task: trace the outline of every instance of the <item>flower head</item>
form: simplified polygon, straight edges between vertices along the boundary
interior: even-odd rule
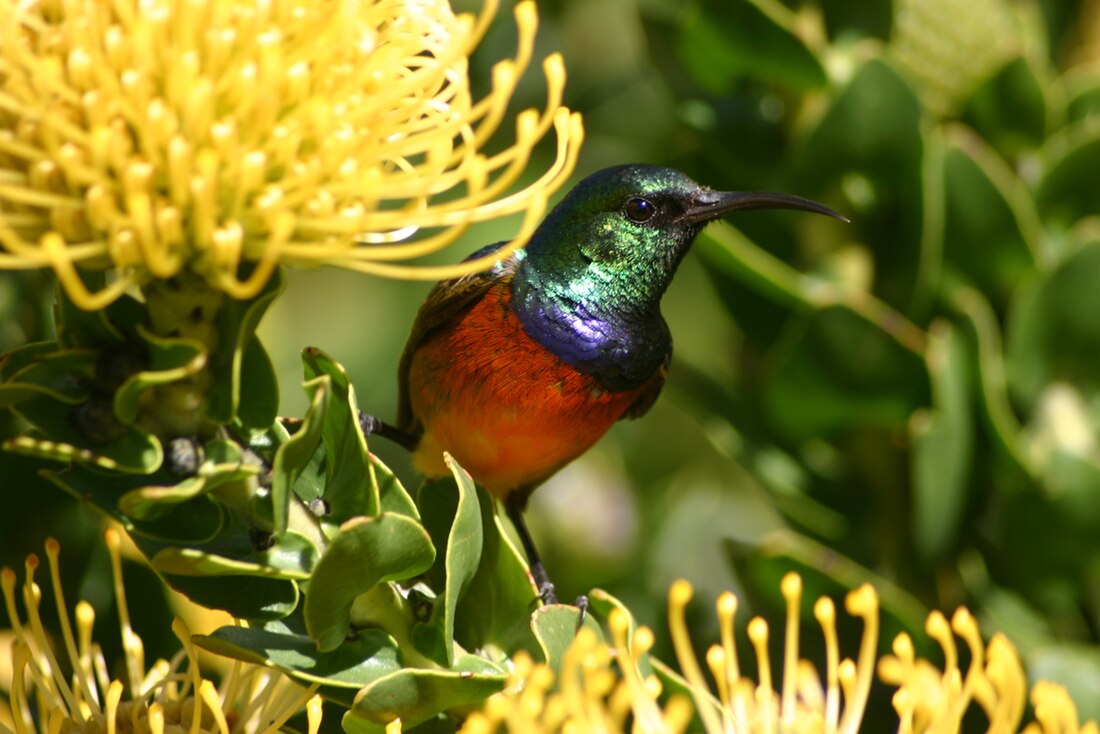
[[[811,663],[799,657],[799,613],[803,581],[797,574],[789,573],[780,586],[788,609],[784,632],[782,678],[778,692],[774,689],[772,664],[768,652],[769,625],[759,616],[748,623],[748,635],[756,657],[759,680],[755,682],[740,673],[733,625],[738,603],[734,594],[724,593],[717,602],[721,641],[707,650],[706,661],[718,692],[715,700],[694,656],[684,613],[693,592],[685,580],[674,583],[669,594],[670,628],[680,668],[691,687],[697,710],[708,732],[730,731],[771,733],[780,731],[853,733],[859,730],[872,682],[879,625],[879,604],[877,595],[869,584],[850,592],[845,605],[849,614],[863,619],[863,634],[857,658],[840,660],[836,623],[836,611],[832,600],[822,596],[815,605],[814,614],[822,628],[826,651],[825,682]]]
[[[709,649],[705,659],[718,695],[713,694],[693,651],[684,612],[694,592],[686,581],[675,582],[669,593],[669,623],[680,674],[647,657],[653,642],[652,632],[642,625],[631,632],[626,614],[616,609],[610,616],[611,645],[598,641],[590,630],[582,629],[562,660],[557,689],[552,669],[521,656],[517,661],[514,686],[490,700],[483,710],[467,720],[464,731],[474,734],[489,732],[605,731],[685,732],[696,714],[706,732],[855,732],[859,729],[873,676],[878,629],[878,598],[869,585],[850,593],[847,602],[848,612],[864,620],[864,632],[857,659],[840,661],[833,603],[821,598],[814,610],[824,632],[827,655],[825,684],[810,663],[797,657],[801,579],[792,573],[782,582],[788,608],[782,678],[779,691],[774,690],[773,669],[767,650],[769,625],[757,616],[747,627],[759,669],[759,682],[741,674],[733,627],[738,602],[733,594],[722,594],[717,603],[721,641]],[[661,677],[690,692],[691,700],[682,694],[664,695]],[[661,675],[642,675],[643,659]]]
[[[535,662],[523,651],[514,657],[513,683],[508,690],[489,699],[484,708],[468,717],[461,730],[463,734],[487,734],[498,731],[529,733],[567,731],[627,731],[629,719],[634,722],[634,730],[642,732],[684,732],[692,720],[692,706],[685,696],[674,696],[663,706],[657,702],[663,688],[656,676],[642,677],[638,661],[645,656],[653,642],[652,632],[640,626],[631,636],[626,615],[617,609],[611,616],[610,624],[615,643],[614,648],[599,640],[591,629],[582,628],[562,659],[560,673],[557,677],[548,665]]]
[[[117,0],[0,0],[0,225],[0,268],[52,267],[74,303],[88,309],[104,306],[132,285],[191,271],[235,298],[249,298],[261,289],[276,264],[334,264],[383,275],[437,278],[457,271],[396,263],[452,243],[471,222],[524,211],[516,246],[536,227],[550,194],[570,175],[581,136],[579,117],[560,106],[565,71],[557,54],[544,61],[549,97],[544,111],[528,110],[517,116],[513,146],[489,155],[482,148],[502,124],[512,91],[530,61],[537,20],[533,2],[521,2],[514,10],[519,38],[517,55],[494,66],[489,95],[476,101],[470,89],[468,58],[497,10],[490,0],[478,17],[454,14],[446,0]],[[554,127],[558,138],[557,159],[541,177],[516,193],[507,194],[525,168],[534,146]],[[109,269],[114,275],[101,288],[87,286],[80,269]],[[463,264],[467,273],[488,264]]]
[[[705,654],[713,691],[694,653],[684,613],[693,593],[687,581],[676,581],[669,593],[669,625],[682,677],[647,654],[654,640],[649,630],[639,626],[632,634],[625,614],[616,609],[609,619],[611,643],[601,642],[589,629],[582,629],[563,657],[558,677],[546,664],[535,664],[525,655],[516,656],[513,683],[466,720],[463,730],[469,734],[601,731],[674,733],[686,731],[696,715],[704,731],[713,734],[774,734],[780,732],[833,734],[862,731],[874,672],[879,625],[879,601],[874,589],[867,584],[847,594],[846,612],[863,620],[863,633],[856,658],[840,659],[834,602],[822,596],[813,609],[824,636],[826,660],[823,677],[811,662],[799,657],[801,579],[793,573],[783,578],[781,589],[787,605],[781,679],[776,682],[768,650],[769,625],[760,617],[750,620],[747,630],[756,660],[758,681],[742,674],[733,625],[738,599],[725,593],[716,602],[721,640]],[[879,660],[879,678],[897,688],[893,700],[900,719],[898,732],[929,734],[957,732],[973,703],[987,715],[990,734],[1019,733],[1029,686],[1014,648],[1004,635],[995,635],[986,648],[974,618],[961,609],[949,624],[940,612],[930,614],[926,630],[944,649],[946,663],[943,671],[915,657],[911,639],[902,633],[894,642],[894,655]],[[1042,681],[1030,691],[1036,719],[1022,730],[1026,734],[1100,734],[1095,723],[1080,725],[1074,703],[1063,687]],[[952,632],[966,640],[972,660],[967,670],[961,670]],[[690,692],[694,707],[682,694],[663,695],[662,679]],[[662,676],[643,676],[641,670],[650,666]]]
[[[302,689],[280,673],[258,666],[235,664],[219,688],[200,674],[197,654],[185,625],[178,619],[172,626],[183,647],[170,661],[159,660],[146,669],[141,638],[131,629],[122,575],[118,532],[108,529],[106,539],[111,558],[121,629],[125,676],[121,679],[109,679],[107,662],[93,636],[94,610],[85,600],[76,604],[74,626],[64,602],[59,573],[60,544],[50,538],[45,547],[62,636],[63,652],[59,655],[47,636],[40,611],[41,591],[34,579],[40,563],[37,555],[27,558],[25,582],[18,588],[15,572],[5,567],[0,573],[5,607],[14,627],[9,704],[16,734],[52,734],[73,730],[89,734],[112,734],[129,731],[145,734],[231,734],[272,734],[305,705],[311,734],[316,734],[320,724],[321,702],[312,689]],[[17,597],[21,597],[26,614],[25,621],[18,613]],[[0,724],[0,732],[11,733]]]
[[[893,642],[893,655],[883,657],[879,663],[880,679],[897,688],[892,701],[901,721],[900,731],[933,734],[958,731],[964,715],[976,704],[988,718],[990,732],[1006,734],[1019,731],[1028,695],[1028,680],[1015,649],[1006,636],[997,633],[985,644],[976,620],[964,607],[952,614],[950,623],[942,613],[934,610],[926,620],[925,632],[942,647],[945,662],[942,671],[927,660],[916,659],[912,640],[903,632]],[[1070,734],[1100,734],[1095,722],[1080,725],[1075,706],[1064,687],[1040,680],[1030,691],[1036,719],[1022,730],[1028,734],[1063,732]],[[960,655],[954,636],[964,639],[971,661],[965,670],[959,665]]]

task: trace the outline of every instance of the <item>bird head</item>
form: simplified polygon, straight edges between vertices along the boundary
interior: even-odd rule
[[[847,221],[831,209],[813,201],[785,194],[758,192],[721,192],[702,186],[675,169],[648,165],[632,164],[602,169],[578,183],[543,221],[525,250],[524,265],[529,280],[546,283],[566,298],[576,298],[586,303],[594,298],[612,299],[626,308],[645,309],[655,307],[688,249],[705,225],[731,212],[750,209],[779,208],[803,210]]]

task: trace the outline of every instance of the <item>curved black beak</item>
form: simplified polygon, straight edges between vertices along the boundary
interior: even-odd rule
[[[680,219],[694,223],[711,221],[733,211],[755,209],[770,209],[777,208],[803,210],[831,217],[847,223],[848,218],[823,205],[811,200],[791,195],[766,192],[731,192],[703,191],[696,195]]]

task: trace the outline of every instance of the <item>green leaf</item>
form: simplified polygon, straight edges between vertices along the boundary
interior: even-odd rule
[[[792,570],[801,575],[804,588],[802,600],[805,617],[809,617],[812,599],[825,595],[835,595],[845,590],[854,589],[865,583],[873,585],[881,601],[881,626],[883,639],[891,639],[900,630],[917,631],[922,630],[929,611],[912,592],[873,570],[838,552],[836,548],[822,544],[799,532],[784,528],[770,533],[753,549],[741,550],[734,544],[728,544],[734,566],[739,566],[739,577],[757,598],[770,599],[777,614],[782,607],[780,584],[783,577]]]
[[[1096,118],[1100,113],[1100,75],[1096,74],[1095,69],[1087,65],[1072,68],[1064,75],[1063,82],[1067,90],[1066,121],[1069,125]]]
[[[978,374],[981,390],[983,414],[1003,457],[1009,459],[1009,464],[1013,466],[1018,479],[1030,476],[1030,460],[1021,450],[1021,427],[1012,407],[1006,383],[1005,357],[1001,347],[1001,337],[996,315],[981,293],[971,288],[957,288],[952,293],[951,303],[953,308],[963,316],[973,343],[977,344],[978,364]]]
[[[151,556],[150,563],[158,572],[175,576],[192,576],[201,577],[246,575],[288,579],[309,580],[311,571],[317,563],[317,550],[306,538],[292,531],[280,535],[268,549],[254,551],[247,556],[235,558],[188,547],[170,547],[162,549]]]
[[[718,94],[727,93],[739,80],[750,79],[783,85],[796,90],[806,90],[821,87],[826,83],[826,74],[819,59],[793,30],[794,16],[781,5],[760,0],[713,0],[703,3],[700,10],[692,14],[687,24],[678,35],[677,50],[683,64],[698,82],[709,91]]]
[[[945,197],[944,256],[947,263],[999,305],[1005,304],[1021,282],[1035,274],[1042,230],[1031,196],[1022,183],[995,152],[969,131],[958,126],[948,130],[948,145],[944,158],[942,176]]]
[[[1003,154],[1014,159],[1026,152],[1037,149],[1044,143],[1048,128],[1049,106],[1045,91],[1051,83],[1043,79],[1026,56],[1019,56],[1002,67],[998,72],[982,83],[968,99],[965,117],[985,138]]]
[[[901,160],[917,162],[921,146],[921,106],[913,89],[891,64],[881,57],[872,57],[864,62],[855,72],[846,86],[835,96],[815,127],[807,135],[801,163],[806,175],[833,177],[852,169],[865,169],[886,174]],[[836,168],[820,170],[822,164],[831,164]]]
[[[1100,331],[1096,327],[1095,315],[1100,312],[1100,240],[1084,246],[1029,288],[1022,289],[1007,318],[1006,355],[1009,383],[1013,394],[1024,406],[1034,406],[1045,386],[1058,380],[1073,384],[1090,396],[1100,394],[1100,375],[1096,368],[1096,358],[1100,351]]]
[[[1100,462],[1094,454],[1083,455],[1056,445],[1040,466],[1040,480],[1055,510],[1060,513],[1062,532],[1075,533],[1086,538],[1095,536],[1096,528],[1100,527]]]
[[[823,437],[860,425],[901,426],[914,410],[928,403],[928,378],[920,358],[902,346],[880,327],[845,306],[838,305],[817,310],[803,318],[794,320],[772,356],[774,366],[763,396],[773,425],[794,441]]]
[[[93,350],[73,349],[51,350],[47,342],[16,351],[4,358],[1,366],[7,381],[0,388],[0,407],[8,406],[37,429],[4,444],[7,450],[47,459],[81,462],[127,473],[150,473],[158,468],[163,457],[160,442],[152,435],[119,420],[108,396],[91,388],[97,379],[101,360]]]
[[[531,627],[537,641],[544,660],[554,671],[559,671],[562,658],[566,650],[576,637],[581,610],[571,605],[557,604],[544,606],[535,611],[531,619]],[[601,637],[600,629],[591,615],[587,615],[582,625],[589,627]]]
[[[274,421],[278,404],[277,383],[272,366],[255,335],[255,331],[264,313],[284,288],[285,280],[281,270],[277,268],[259,293],[253,298],[242,301],[226,298],[218,313],[219,346],[211,358],[210,368],[214,376],[214,386],[208,397],[207,415],[219,424],[230,424],[236,417],[246,429],[264,429]]]
[[[322,425],[322,440],[325,450],[325,462],[326,478],[324,499],[328,502],[333,516],[339,520],[360,515],[376,515],[379,511],[380,500],[377,487],[372,476],[366,441],[359,424],[355,392],[343,367],[316,348],[307,348],[301,353],[308,386],[320,380],[327,380],[327,388],[331,393]]]
[[[814,305],[808,293],[819,285],[820,279],[801,273],[759,246],[733,227],[717,222],[701,234],[695,246],[695,252],[725,281],[735,286],[744,286],[786,309],[797,309]]]
[[[128,516],[117,507],[121,491],[131,484],[166,478],[161,472],[148,477],[106,474],[78,465],[61,471],[43,471],[43,476],[81,501],[92,504],[108,515],[120,521],[131,534],[165,543],[197,545],[210,541],[222,530],[226,522],[225,511],[208,497],[197,497],[188,501],[170,506],[170,510],[157,518],[147,520]]]
[[[996,560],[1012,570],[1011,579],[1030,605],[1057,630],[1074,629],[1081,621],[1082,604],[1086,602],[1082,592],[1097,558],[1096,519],[1087,517],[1066,521],[1075,509],[1074,504],[1043,490],[1034,481],[1012,491],[1002,491],[998,519],[1004,536],[1021,541],[1002,545]],[[1094,483],[1091,488],[1094,496],[1097,488]],[[1096,500],[1092,499],[1094,513]],[[1081,473],[1082,466],[1074,470]]]
[[[198,635],[192,638],[196,645],[217,654],[252,663],[278,668],[300,680],[324,685],[357,690],[374,681],[399,671],[402,667],[402,655],[394,639],[381,630],[364,629],[332,651],[320,653],[312,639],[305,635],[294,634],[287,630],[281,633],[265,629],[225,626],[208,635]]]
[[[0,386],[0,409],[32,397],[43,397],[72,405],[84,402],[90,397],[88,383],[95,371],[95,354],[87,350],[65,350],[51,349],[52,341],[27,346],[20,350],[4,355],[3,367],[4,381]]]
[[[185,545],[206,543],[216,536],[228,523],[226,510],[219,504],[206,497],[198,497],[191,501],[173,505],[171,511],[159,516],[145,520],[139,520],[135,518],[119,518],[126,527],[129,533],[162,542]]]
[[[118,324],[133,328],[142,321],[142,306],[130,296],[124,295],[104,309],[93,311],[86,311],[77,307],[58,282],[56,289],[56,313],[55,318],[59,343],[67,347],[88,347],[99,349],[112,344],[123,344],[127,339]],[[101,288],[104,276],[102,272],[80,270],[81,276],[86,281],[97,281]]]
[[[433,538],[446,538],[444,546],[438,548],[437,561],[431,573],[438,594],[429,621],[415,626],[413,633],[418,650],[446,668],[453,663],[456,608],[478,569],[484,541],[481,512],[477,490],[471,477],[446,453],[444,459],[451,471],[455,483],[435,481],[429,489],[422,488],[421,499],[431,504],[424,510],[425,528]],[[457,495],[454,499],[442,495],[451,492],[452,485]]]
[[[378,487],[380,499],[380,511],[406,515],[415,520],[420,520],[419,512],[414,501],[396,475],[377,457],[371,453],[370,457],[373,480]]]
[[[278,413],[278,382],[272,362],[258,337],[254,333],[244,349],[240,366],[240,396],[235,417],[246,432],[265,429],[275,421]]]
[[[1066,230],[1082,218],[1100,213],[1100,202],[1094,194],[1093,185],[1096,170],[1100,170],[1100,128],[1087,121],[1078,124],[1049,139],[1042,152],[1045,163],[1045,174],[1039,182],[1035,197],[1040,212],[1044,220]]]
[[[418,523],[403,515],[384,513],[375,517],[355,518],[344,524],[314,568],[304,609],[307,630],[322,651],[332,651],[345,640],[350,630],[349,612],[356,597],[367,592],[379,582],[409,579],[428,570],[435,557],[435,550],[428,535]]]
[[[972,409],[969,391],[971,370],[969,348],[961,334],[945,320],[938,320],[931,326],[926,359],[932,386],[932,409],[914,414],[910,426],[913,449],[912,469],[914,534],[917,548],[926,562],[937,562],[946,557],[956,539],[969,498],[970,478],[974,442]]]
[[[146,368],[130,375],[114,393],[113,406],[115,416],[125,424],[135,423],[143,406],[143,395],[154,388],[177,382],[196,375],[205,367],[207,359],[206,348],[196,340],[178,337],[160,337],[139,326],[138,333],[146,348],[148,362]]]
[[[358,694],[352,707],[343,718],[343,728],[349,734],[363,734],[385,731],[385,726],[396,718],[401,718],[403,727],[412,727],[444,711],[465,709],[479,704],[491,695],[503,689],[508,677],[502,674],[489,675],[468,672],[437,671],[418,669],[404,669],[367,685]]]
[[[917,295],[924,237],[922,108],[913,89],[888,61],[874,56],[858,67],[848,84],[833,98],[818,122],[805,137],[797,154],[799,189],[808,196],[817,191],[843,191],[851,201],[850,217],[853,221],[843,236],[867,247],[874,255],[875,293],[895,307],[906,309]]]
[[[128,491],[119,498],[118,507],[123,513],[134,518],[149,520],[162,516],[170,510],[171,506],[217,489],[222,485],[259,475],[261,467],[244,463],[239,447],[229,441],[213,440],[204,445],[205,458],[196,475],[182,480],[172,477],[158,477],[175,483],[163,484],[151,477],[148,484]]]
[[[32,364],[42,359],[48,359],[50,355],[63,351],[73,351],[63,349],[58,342],[50,340],[29,343],[17,347],[0,355],[0,382],[7,382],[17,373]]]
[[[160,467],[163,457],[163,450],[158,438],[133,428],[128,429],[118,438],[101,444],[75,431],[69,423],[68,414],[57,401],[34,398],[23,402],[13,408],[20,416],[40,429],[6,441],[2,445],[4,450],[51,460],[89,464],[105,469],[132,474],[148,474]]]
[[[294,610],[299,600],[299,591],[296,583],[288,580],[253,576],[178,576],[165,573],[164,578],[167,583],[196,603],[204,607],[225,610],[235,617],[251,620],[272,620],[284,617]]]
[[[331,393],[328,378],[321,378],[313,383],[310,406],[296,432],[278,446],[273,462],[271,498],[273,511],[273,520],[276,533],[286,529],[289,515],[289,506],[294,493],[292,488],[312,460],[321,442],[324,418],[331,400]],[[298,494],[306,501],[315,498]],[[316,486],[317,491],[321,491],[322,486]]]
[[[118,509],[126,515],[139,520],[150,520],[162,517],[170,511],[172,505],[181,503],[195,498],[207,491],[207,482],[205,477],[193,476],[172,485],[162,485],[152,484],[127,492],[118,499]],[[246,476],[242,471],[239,476]]]
[[[480,560],[473,576],[455,611],[454,637],[465,649],[481,649],[492,647],[511,653],[519,649],[535,650],[537,643],[533,636],[530,622],[532,612],[539,604],[538,594],[526,563],[504,529],[494,500],[484,489],[478,488],[477,496],[480,507],[481,529],[483,540]],[[422,496],[422,501],[433,501]]]
[[[890,55],[913,82],[932,120],[953,116],[978,85],[993,74],[1019,52],[1014,23],[1008,3],[998,1],[974,3],[963,0],[893,0],[895,22],[890,41]]]

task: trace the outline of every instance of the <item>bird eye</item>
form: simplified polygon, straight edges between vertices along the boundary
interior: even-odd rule
[[[624,211],[627,217],[633,222],[640,223],[647,221],[652,218],[656,211],[656,207],[649,201],[643,198],[635,197],[630,199],[625,203]]]

